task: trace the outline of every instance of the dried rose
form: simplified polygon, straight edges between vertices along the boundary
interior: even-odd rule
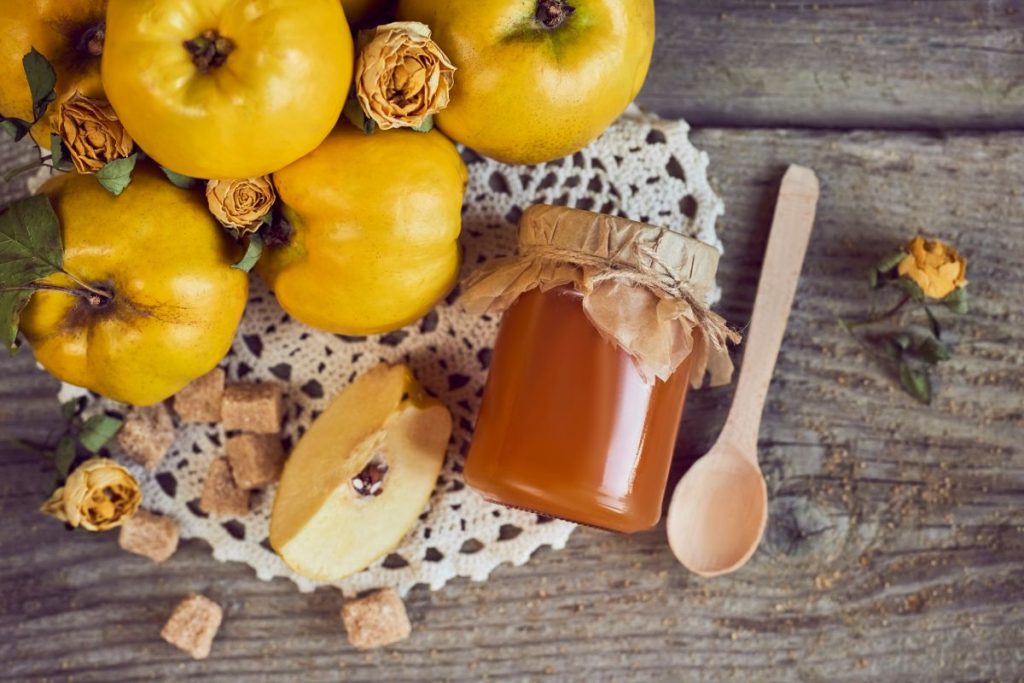
[[[84,174],[96,173],[108,162],[131,155],[134,143],[111,106],[106,101],[89,98],[76,90],[71,96],[58,104],[55,114],[51,118],[52,129],[61,139],[77,171]]]
[[[430,38],[430,29],[424,24],[413,22],[394,22],[361,33],[360,38],[361,47],[356,66],[356,94],[364,113],[383,130],[405,127],[420,128],[429,116],[447,108],[456,68],[440,48]]]
[[[921,237],[916,237],[904,248],[908,255],[898,264],[898,274],[915,282],[921,289],[927,298],[939,300],[944,298],[967,283],[965,278],[966,270],[966,261],[953,247],[937,240],[926,240]]]
[[[83,463],[69,475],[64,485],[56,490],[48,501],[42,506],[41,511],[69,524],[73,527],[82,527],[90,531],[103,531],[120,526],[134,515],[141,501],[141,494],[138,483],[128,470],[108,458],[93,458]]]
[[[206,193],[209,209],[220,222],[227,227],[238,229],[243,233],[254,232],[271,209],[276,200],[276,195],[270,176],[261,176],[254,178],[231,180],[210,180],[207,184]]]

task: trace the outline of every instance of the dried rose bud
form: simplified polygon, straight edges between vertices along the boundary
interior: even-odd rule
[[[209,209],[220,222],[227,227],[238,229],[241,233],[253,232],[258,228],[263,217],[270,211],[276,200],[276,194],[270,176],[261,176],[254,178],[231,180],[210,180],[207,185],[206,193]]]
[[[106,101],[89,98],[76,90],[70,97],[58,104],[55,114],[51,118],[52,129],[61,139],[77,171],[84,174],[96,173],[108,162],[129,156],[135,144],[111,106]]]
[[[898,265],[898,274],[915,282],[929,299],[942,299],[966,284],[966,261],[955,248],[937,240],[926,240],[921,237],[915,237],[905,248],[907,255]]]
[[[56,490],[48,501],[42,506],[41,511],[69,524],[73,527],[82,527],[90,531],[103,531],[120,526],[134,515],[138,508],[142,498],[138,483],[127,469],[107,458],[93,458],[83,463],[69,475],[64,485]]]
[[[456,68],[440,48],[430,38],[430,29],[424,24],[413,22],[396,22],[362,32],[360,39],[361,46],[356,67],[356,94],[363,111],[382,129],[422,126],[427,117],[447,108]]]

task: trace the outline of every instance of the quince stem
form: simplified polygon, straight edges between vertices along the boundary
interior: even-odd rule
[[[200,73],[204,73],[221,66],[225,63],[229,55],[234,49],[235,45],[230,39],[222,36],[214,29],[209,29],[204,31],[194,39],[184,42],[184,47],[191,56],[194,64]]]
[[[569,4],[564,0],[538,0],[535,16],[536,20],[546,29],[553,30],[558,28],[575,12],[575,8]]]
[[[93,57],[100,57],[103,53],[105,38],[105,22],[101,21],[85,28],[82,32],[77,45],[77,48],[80,53]]]
[[[34,283],[26,286],[0,288],[0,292],[13,291],[32,291],[43,290],[64,292],[85,299],[92,307],[99,307],[109,302],[112,298],[111,294],[100,289],[92,287],[65,272],[64,274],[85,289],[72,288],[42,283]]]

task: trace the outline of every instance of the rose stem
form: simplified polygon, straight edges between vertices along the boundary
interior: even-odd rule
[[[17,167],[4,174],[4,181],[9,182],[14,178],[22,174],[35,169],[39,167],[52,158],[52,156],[40,156],[39,159],[33,161]]]
[[[888,311],[876,317],[860,321],[852,322],[844,320],[844,326],[850,330],[877,323],[887,319],[895,315],[911,300],[911,296],[906,296],[896,305]]]

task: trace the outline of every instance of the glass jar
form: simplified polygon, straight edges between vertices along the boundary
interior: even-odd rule
[[[491,501],[604,529],[629,533],[652,528],[658,521],[688,386],[701,383],[709,362],[714,375],[731,368],[724,342],[733,337],[721,319],[704,307],[703,298],[713,282],[718,254],[714,248],[671,231],[618,218],[558,207],[532,207],[524,213],[520,227],[520,256],[485,267],[468,281],[462,304],[470,310],[504,312],[464,473],[467,483]]]
[[[653,386],[647,383],[627,353],[602,337],[584,314],[580,292],[564,285],[546,292],[535,289],[523,294],[505,314],[493,354],[488,381],[464,473],[467,483],[492,501],[609,530],[634,533],[657,525],[690,375],[690,363],[686,360],[667,381],[656,380]]]

